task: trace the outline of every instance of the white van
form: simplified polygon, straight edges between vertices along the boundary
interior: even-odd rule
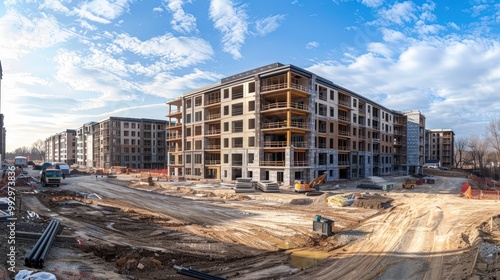
[[[61,172],[63,176],[63,178],[71,176],[70,175],[70,169],[69,165],[63,162],[53,162],[52,164],[53,168],[61,170]]]

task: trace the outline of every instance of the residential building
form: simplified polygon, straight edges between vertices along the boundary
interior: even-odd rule
[[[76,141],[77,149],[76,153],[77,157],[77,165],[81,167],[93,167],[93,126],[98,123],[94,122],[90,122],[84,124],[76,130]]]
[[[46,161],[53,162],[64,162],[68,164],[68,165],[72,165],[76,163],[76,130],[72,129],[68,129],[56,134],[49,137],[45,140]]]
[[[170,176],[197,179],[216,179],[224,181],[232,181],[239,177],[250,177],[256,180],[272,180],[292,185],[295,180],[310,180],[326,173],[328,181],[380,175],[418,173],[424,161],[424,141],[425,117],[418,111],[401,112],[392,110],[310,72],[295,66],[276,63],[222,79],[220,82],[186,93],[181,97],[167,102],[168,110],[168,166]]]
[[[455,134],[452,129],[427,129],[426,132],[427,143],[427,147],[426,160],[435,160],[439,161],[440,166],[451,168],[454,167],[454,138]]]
[[[110,117],[106,119],[92,124],[88,131],[92,133],[92,166],[99,168],[109,168],[112,166],[123,166],[133,168],[138,168],[153,169],[166,168],[167,164],[166,158],[167,154],[166,143],[166,130],[167,122],[164,120],[160,120],[137,118]]]

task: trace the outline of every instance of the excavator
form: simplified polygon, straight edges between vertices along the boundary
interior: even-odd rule
[[[308,183],[308,184],[303,181],[298,181],[300,180],[295,181],[295,192],[304,193],[304,192],[319,191],[319,185],[325,181],[326,177],[326,173],[312,180]]]

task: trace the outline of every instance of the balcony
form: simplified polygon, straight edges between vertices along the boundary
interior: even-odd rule
[[[210,105],[214,104],[219,103],[221,102],[221,98],[219,97],[215,98],[208,98],[210,99],[206,100],[205,105]]]
[[[205,160],[205,165],[220,165],[221,163],[221,161],[219,160]]]
[[[278,83],[280,84],[265,85],[261,87],[261,91],[262,93],[270,91],[280,90],[283,89],[287,89],[288,87],[287,83]],[[290,88],[298,90],[303,92],[310,93],[310,91],[308,87],[297,84],[292,83],[290,86]]]
[[[344,107],[351,108],[351,104],[350,100],[346,100],[340,99],[338,100],[338,104]]]
[[[350,131],[343,130],[339,130],[338,133],[338,135],[342,136],[346,136],[350,137],[351,134]]]
[[[182,114],[182,109],[178,108],[180,109],[176,109],[169,111],[170,112],[166,115],[168,116],[172,116]]]
[[[221,129],[210,129],[206,131],[205,130],[205,135],[216,135],[221,133]]]
[[[277,102],[273,103],[263,104],[261,111],[265,111],[269,110],[287,108],[291,108],[308,111],[309,110],[308,106],[309,108],[308,104],[299,103],[295,102],[290,103],[290,105],[287,104],[287,102]]]
[[[207,115],[207,119],[205,120],[214,120],[219,119],[221,118],[221,114],[219,113],[211,113]]]
[[[285,166],[285,162],[283,161],[260,161],[260,166]]]
[[[349,161],[339,161],[338,164],[340,166],[349,166],[350,165]]]
[[[287,146],[287,142],[285,141],[264,141],[264,146],[265,148],[269,148],[286,147]]]
[[[308,166],[309,164],[309,162],[307,161],[294,161],[293,164],[293,166]]]
[[[287,122],[285,119],[284,121],[272,122],[267,122],[262,124],[262,129],[270,129],[283,128],[287,128]],[[308,123],[299,121],[292,121],[289,127],[304,129],[308,129],[309,127]]]
[[[221,145],[219,144],[209,144],[207,145],[206,146],[206,150],[219,150],[221,149]]]

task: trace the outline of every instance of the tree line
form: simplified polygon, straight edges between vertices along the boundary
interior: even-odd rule
[[[32,161],[45,161],[46,152],[45,149],[45,142],[40,139],[34,142],[30,147],[23,146],[23,147],[16,148],[13,152],[6,152],[5,157],[5,159],[9,159],[12,160],[17,156],[23,156],[28,157]]]
[[[454,163],[456,168],[465,169],[471,169],[476,175],[484,177],[490,177],[494,179],[500,179],[500,119],[492,119],[486,126],[485,133],[466,137],[456,137],[454,145]]]

